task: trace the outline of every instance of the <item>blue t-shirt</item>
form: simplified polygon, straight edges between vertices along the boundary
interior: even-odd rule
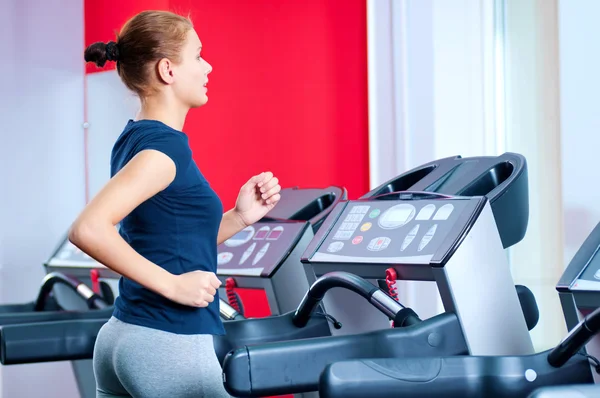
[[[222,203],[200,171],[193,159],[187,135],[158,121],[148,120],[134,121],[130,120],[113,147],[111,158],[111,176],[113,176],[141,151],[150,149],[159,151],[170,157],[176,165],[176,177],[168,187],[142,203],[120,222],[120,234],[136,251],[150,261],[164,268],[174,275],[197,270],[217,272],[217,237],[223,211]],[[218,291],[214,301],[204,308],[189,307],[173,302],[122,276],[119,282],[119,294],[115,303],[114,316],[125,322],[179,334],[225,334],[219,311],[219,298]]]

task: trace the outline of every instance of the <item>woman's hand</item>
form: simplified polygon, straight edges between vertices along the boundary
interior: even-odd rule
[[[263,218],[280,200],[280,193],[281,188],[278,179],[270,172],[264,172],[251,178],[247,183],[243,185],[238,196],[234,210],[242,221],[245,226],[251,225]]]
[[[174,275],[169,293],[165,295],[170,300],[186,306],[199,307],[207,307],[214,299],[217,289],[221,286],[221,282],[214,273],[203,271],[193,271],[178,275]]]

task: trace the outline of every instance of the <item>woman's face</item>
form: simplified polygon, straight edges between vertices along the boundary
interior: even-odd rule
[[[191,108],[199,107],[203,105],[208,101],[207,92],[208,75],[212,70],[212,66],[202,58],[201,52],[202,48],[202,44],[195,30],[191,28],[188,32],[186,41],[182,49],[180,63],[173,65],[173,71],[176,77],[173,87],[175,93],[180,101]]]

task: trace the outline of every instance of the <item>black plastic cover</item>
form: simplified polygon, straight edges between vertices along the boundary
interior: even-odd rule
[[[487,397],[504,398],[525,397],[536,389],[544,386],[583,383],[592,383],[592,377],[588,360],[582,356],[576,356],[560,368],[553,368],[546,361],[547,352],[537,354],[528,356],[467,356],[389,359],[367,359],[332,363],[326,367],[320,378],[319,389],[321,398],[358,398],[419,397],[472,398]]]
[[[279,341],[287,341],[317,337],[331,336],[328,320],[323,315],[313,314],[306,326],[299,328],[295,326],[292,321],[295,311],[278,316],[273,316],[265,318],[255,318],[224,322],[226,333],[224,336],[214,336],[214,344],[218,359],[222,365],[226,354],[234,349],[248,345],[269,343]]]
[[[468,351],[457,317],[449,312],[425,320],[417,326],[382,330],[362,334],[309,339],[242,347],[228,354],[223,364],[224,384],[229,393],[237,397],[267,396],[308,392],[317,390],[321,372],[331,362],[357,358],[456,355],[466,355]]]
[[[83,319],[76,322],[70,321],[46,322],[42,324],[34,323],[10,325],[0,327],[0,360],[3,365],[8,365],[65,360],[91,359],[96,338],[101,327],[106,323],[108,319]]]
[[[52,313],[46,312],[27,314],[19,318],[6,318],[3,325],[0,314],[0,352],[2,363],[9,364],[85,359],[92,358],[95,339],[100,328],[112,316],[112,310],[98,310],[94,311]],[[247,345],[277,341],[330,336],[328,321],[323,315],[315,314],[304,328],[298,328],[292,324],[293,312],[279,316],[224,322],[227,335],[214,337],[215,350],[221,363],[229,350]]]
[[[539,320],[539,309],[534,295],[528,287],[521,285],[515,285],[517,293],[520,303],[526,322],[529,331],[532,331],[537,324]]]
[[[326,188],[303,188],[293,187],[280,190],[281,199],[277,206],[270,211],[267,215],[268,218],[293,220],[302,221],[309,221],[313,227],[313,231],[318,230],[323,221],[327,216],[333,207],[342,200],[347,200],[347,191],[344,187],[330,186]]]
[[[529,215],[528,184],[528,176],[527,165],[525,157],[519,154],[507,152],[499,156],[487,156],[463,158],[459,156],[449,157],[433,161],[417,167],[398,176],[384,183],[365,194],[360,198],[370,198],[388,193],[401,191],[432,192],[455,196],[485,196],[490,203],[504,248],[510,247],[523,239],[527,230]]]
[[[55,322],[62,321],[70,321],[94,319],[103,319],[105,322],[113,314],[113,308],[108,308],[99,310],[77,311],[50,311],[30,312],[0,313],[0,326],[37,323]]]
[[[35,303],[33,302],[28,302],[30,303],[14,304],[8,304],[0,305],[0,315],[3,314],[17,313],[34,312]]]
[[[32,312],[36,311],[36,302],[29,302],[25,303],[18,303],[6,304],[0,305],[0,315],[10,313],[19,313]],[[48,297],[44,304],[43,311],[59,311],[63,309],[58,305],[53,297]]]
[[[594,384],[580,384],[578,385],[544,387],[537,389],[534,392],[527,396],[527,398],[566,398],[570,397],[577,398],[596,398],[600,397],[600,385]]]

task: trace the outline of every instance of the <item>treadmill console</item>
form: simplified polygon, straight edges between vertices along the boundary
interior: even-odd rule
[[[251,276],[268,278],[277,270],[294,248],[310,224],[303,221],[288,221],[283,220],[274,222],[259,222],[247,227],[223,243],[218,246],[218,275]]]
[[[443,266],[446,255],[463,235],[473,218],[472,215],[482,210],[485,199],[479,198],[448,197],[444,196],[432,199],[402,200],[380,200],[376,199],[349,201],[340,205],[344,209],[336,211],[332,221],[328,220],[316,238],[318,247],[311,245],[305,254],[309,254],[303,261],[313,263],[323,262],[336,263],[346,263],[409,264],[428,265],[437,263]]]
[[[55,271],[64,273],[78,277],[89,277],[91,269],[97,269],[102,277],[118,277],[114,272],[98,262],[82,251],[73,244],[66,238],[53,254],[51,258],[45,264],[49,272]]]
[[[567,329],[571,330],[576,327],[581,320],[595,310],[600,307],[600,222],[590,233],[569,263],[556,286],[559,296]],[[588,342],[585,349],[588,354],[600,358],[600,336],[595,335]],[[593,369],[592,374],[596,383],[600,383],[600,376]]]
[[[600,292],[600,254],[597,250],[593,256],[586,265],[579,276],[576,278],[570,288],[575,291],[593,291]]]
[[[600,266],[600,222],[591,232],[580,247],[566,268],[557,284],[556,288],[559,294],[577,294],[577,296],[586,299],[580,301],[578,306],[593,309],[600,307]],[[591,294],[583,294],[587,292]]]

